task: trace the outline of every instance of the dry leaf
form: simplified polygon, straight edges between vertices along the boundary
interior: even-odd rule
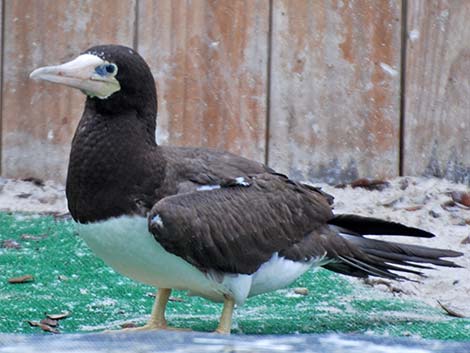
[[[23,275],[25,276],[16,277],[8,279],[8,282],[12,284],[16,284],[25,283],[29,282],[34,281],[34,277],[31,275]]]
[[[450,200],[445,202],[440,206],[445,210],[450,212],[454,212],[458,210],[457,204],[454,201]]]
[[[39,326],[42,330],[46,332],[50,332],[55,334],[59,334],[60,333],[57,329],[52,327],[48,325],[42,324],[39,325]]]
[[[361,178],[352,182],[351,185],[352,188],[359,188],[357,187],[363,188],[369,190],[376,190],[381,191],[390,186],[390,182],[378,179],[373,179]]]
[[[28,322],[30,326],[35,327],[39,327],[40,323],[36,321],[27,320],[27,322]]]
[[[54,333],[56,334],[60,333],[57,329],[46,324],[40,323],[42,322],[30,321],[28,320],[29,325],[33,327],[40,327],[43,331],[48,332]]]
[[[452,200],[457,203],[463,205],[467,207],[470,207],[470,193],[459,191],[455,191],[451,193]]]
[[[414,206],[406,207],[405,210],[408,211],[412,212],[417,211],[423,208],[423,206],[421,205],[418,205]]]
[[[15,195],[17,198],[21,198],[24,199],[28,198],[33,194],[29,193],[22,193]]]
[[[392,283],[391,283],[386,280],[382,279],[378,279],[366,278],[365,280],[364,278],[364,283],[371,286],[379,285],[383,285],[387,287],[390,292],[395,293],[406,293],[405,291],[400,288],[393,286]]]
[[[20,249],[21,247],[21,246],[16,240],[12,239],[7,239],[3,241],[1,245],[2,248],[13,249]]]
[[[171,297],[167,300],[174,302],[184,302],[184,299],[176,297]]]
[[[447,306],[443,304],[438,300],[437,301],[437,302],[446,313],[450,316],[460,318],[466,318],[466,316],[462,314],[458,313],[452,309]]]
[[[120,325],[122,329],[123,327],[123,329],[130,328],[134,328],[138,326],[135,323],[131,322],[126,322],[128,323],[124,323]]]
[[[36,186],[41,187],[45,186],[45,184],[43,180],[39,178],[33,177],[26,177],[28,178],[23,178],[22,181],[34,183],[33,184]]]
[[[71,315],[70,314],[69,312],[63,312],[65,313],[55,314],[51,314],[45,313],[46,317],[52,320],[61,320],[66,318]]]
[[[23,234],[19,237],[23,240],[27,240],[38,241],[46,238],[49,236],[46,234],[38,235],[24,234]]]
[[[464,238],[461,242],[461,244],[470,244],[470,235],[468,235],[468,236]]]
[[[294,288],[293,290],[295,294],[304,295],[304,296],[308,295],[309,292],[307,288],[303,287],[297,287],[299,288]]]
[[[65,212],[50,212],[52,213],[48,213],[56,220],[71,220],[72,218],[70,214],[71,213]]]
[[[52,327],[57,327],[59,323],[58,320],[54,320],[49,318],[45,318],[40,321],[40,324],[44,324]]]

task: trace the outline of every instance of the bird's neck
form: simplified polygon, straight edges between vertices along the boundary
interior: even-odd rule
[[[155,143],[157,108],[157,99],[151,97],[131,99],[125,95],[119,95],[119,93],[106,99],[92,98],[88,97],[85,104],[85,110],[81,119],[87,118],[96,117],[96,123],[106,120],[112,122],[112,124],[120,124],[120,126],[128,124],[131,125],[137,124],[139,128],[144,126],[145,130],[141,132],[141,137],[148,139],[151,144]]]
[[[156,201],[151,198],[164,180],[165,161],[155,141],[155,119],[139,115],[136,111],[129,110],[118,114],[110,114],[104,110],[99,111],[91,104],[87,103],[83,116],[78,126],[72,143],[67,180],[66,193],[70,212],[75,219],[81,222],[95,221],[130,213],[144,213]]]

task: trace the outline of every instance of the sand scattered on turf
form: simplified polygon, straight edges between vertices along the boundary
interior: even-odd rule
[[[411,226],[422,228],[435,234],[435,238],[429,239],[402,237],[381,237],[382,239],[439,248],[456,250],[465,253],[462,257],[456,258],[455,262],[465,268],[447,268],[441,267],[437,270],[424,270],[427,278],[414,277],[420,283],[391,281],[385,280],[390,286],[379,284],[374,287],[383,291],[392,292],[399,297],[415,297],[435,307],[440,307],[437,301],[470,318],[470,244],[461,244],[470,234],[470,210],[462,207],[451,207],[446,209],[441,206],[452,199],[450,193],[454,191],[468,191],[468,186],[434,178],[403,177],[389,180],[391,186],[381,191],[370,191],[359,188],[354,189],[349,186],[343,189],[339,189],[325,184],[321,186],[323,190],[335,196],[335,213],[352,213],[367,216],[372,216],[402,223]],[[408,185],[403,191],[401,185]],[[355,279],[351,278],[352,281],[363,281]],[[403,292],[396,292],[397,288]]]
[[[337,188],[324,184],[316,184],[335,197],[335,213],[351,213],[382,218],[422,228],[436,234],[436,238],[428,239],[388,237],[384,239],[455,250],[465,253],[463,257],[458,258],[454,261],[465,268],[440,268],[436,270],[425,270],[427,278],[419,279],[419,283],[390,281],[388,286],[380,282],[374,286],[381,291],[392,292],[395,296],[407,298],[414,297],[436,307],[440,307],[437,301],[470,318],[470,244],[461,243],[470,236],[470,210],[463,207],[442,208],[442,205],[451,200],[450,193],[454,191],[469,191],[466,185],[453,183],[442,179],[414,177],[405,177],[389,180],[390,186],[381,191],[371,191],[361,188]],[[0,178],[0,211],[62,214],[67,212],[64,186],[56,182],[46,181],[41,185],[33,182]],[[351,281],[362,281],[356,279],[350,278]]]

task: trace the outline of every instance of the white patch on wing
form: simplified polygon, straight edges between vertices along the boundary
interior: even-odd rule
[[[156,215],[152,218],[150,223],[153,225],[155,224],[160,227],[164,227],[163,222],[160,216],[161,215],[156,214],[158,215]]]
[[[236,178],[235,179],[236,183],[241,186],[248,186],[251,184],[248,182],[246,182],[244,177],[238,177]]]
[[[354,242],[354,240],[358,241],[358,237],[357,236],[342,232],[339,230],[337,230],[339,235],[343,238],[352,242]],[[332,227],[331,224],[330,227]],[[364,238],[368,239],[365,237],[364,237]]]
[[[207,191],[219,189],[222,187],[219,185],[204,185],[199,187],[195,190],[200,191]]]

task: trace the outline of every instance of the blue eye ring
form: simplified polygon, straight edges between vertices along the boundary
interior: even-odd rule
[[[107,63],[96,67],[95,70],[95,72],[101,76],[105,76],[114,75],[117,73],[117,67],[115,64],[111,63]]]

